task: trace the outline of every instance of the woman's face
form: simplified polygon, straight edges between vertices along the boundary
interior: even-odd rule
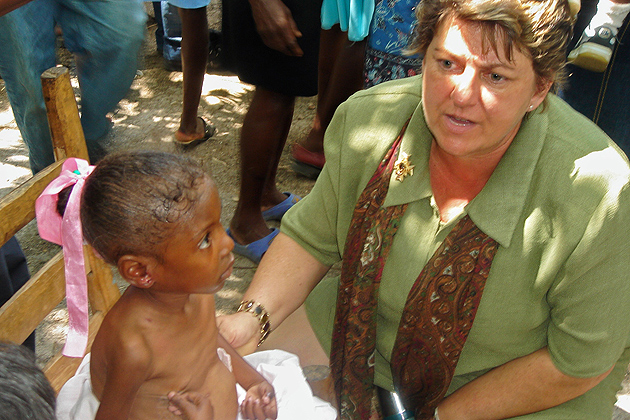
[[[490,48],[482,49],[482,33],[479,26],[453,18],[444,20],[427,50],[423,62],[423,107],[428,126],[436,141],[437,146],[452,156],[467,158],[483,157],[497,153],[504,153],[519,129],[523,116],[540,105],[548,91],[551,83],[544,87],[537,85],[531,59],[514,49],[511,62],[504,55],[503,45],[498,41],[499,56]]]

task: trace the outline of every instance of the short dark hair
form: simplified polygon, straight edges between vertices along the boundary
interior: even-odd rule
[[[209,177],[197,162],[181,155],[150,151],[126,151],[106,156],[86,179],[81,200],[81,219],[84,238],[106,262],[116,265],[121,256],[131,254],[151,256],[161,260],[163,254],[159,251],[171,228],[188,217],[188,211],[199,198],[198,186]]]
[[[25,420],[29,419],[38,420],[54,420],[56,403],[54,390],[44,374],[37,366],[34,353],[30,350],[23,346],[7,342],[0,342],[0,420]]]

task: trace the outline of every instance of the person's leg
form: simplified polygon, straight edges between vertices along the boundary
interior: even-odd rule
[[[135,76],[138,65],[138,54],[145,32],[146,13],[143,4],[140,0],[119,1],[115,0],[86,1],[82,0],[59,0],[63,5],[59,18],[59,23],[63,31],[66,47],[75,54],[81,97],[81,120],[91,160],[96,161],[105,154],[104,146],[101,141],[111,127],[111,123],[106,114],[112,111],[118,103],[127,93]]]
[[[319,76],[317,109],[311,130],[307,136],[299,145],[311,153],[323,154],[323,141],[325,132],[338,106],[351,95],[363,87],[363,74],[364,58],[366,41],[352,42],[348,40],[347,33],[340,30],[339,26],[335,25],[329,30],[322,30],[319,54]],[[308,176],[312,171],[302,172],[299,165],[294,165],[294,170]],[[294,147],[293,158],[299,162],[299,156]]]
[[[600,23],[608,23],[618,29],[622,26],[624,20],[628,13],[628,8],[623,6],[624,5],[630,4],[630,0],[599,0],[598,5],[598,10],[596,15],[593,19],[597,25],[599,19],[601,19]],[[607,16],[597,16],[601,14]]]
[[[152,3],[154,14],[154,16],[157,26],[155,33],[155,37],[156,47],[158,53],[162,54],[163,50],[164,38],[164,27],[162,19],[162,10],[161,3],[163,2],[157,1],[153,1]]]
[[[54,161],[53,151],[40,78],[42,72],[55,65],[55,47],[54,18],[56,3],[49,0],[34,0],[0,18],[0,74],[3,78],[15,119],[23,139],[29,150],[29,160],[33,174],[38,172]]]
[[[197,117],[198,110],[207,62],[209,47],[208,26],[207,22],[206,7],[194,9],[178,8],[182,24],[182,43],[181,48],[183,75],[183,101],[180,125],[175,137],[178,142],[189,142],[206,137],[204,122]]]
[[[262,217],[261,210],[269,208],[284,201],[287,197],[278,190],[275,184],[275,177],[279,160],[290,128],[294,109],[295,97],[278,93],[257,87],[243,123],[240,142],[241,164],[241,181],[239,201],[230,225],[231,234],[237,243],[248,244],[263,238],[271,233]]]
[[[322,29],[320,37],[319,57],[318,66],[318,92],[316,113],[311,130],[306,138],[300,144],[308,150],[314,152],[322,152],[323,148],[319,141],[319,134],[322,130],[322,116],[325,112],[326,99],[330,90],[330,81],[333,75],[333,70],[345,42],[345,33],[340,30],[338,25],[334,25],[331,29],[327,30]]]
[[[626,19],[617,36],[618,40],[610,62],[605,72],[597,73],[571,65],[567,66],[569,75],[567,82],[558,93],[568,104],[594,122],[608,134],[622,149],[630,157],[630,138],[628,134],[630,130],[630,89],[627,82],[630,78],[630,19]],[[576,33],[580,34],[595,12],[595,5],[585,1],[582,15],[576,24]]]
[[[597,11],[582,34],[575,48],[571,50],[568,56],[569,61],[578,66],[594,72],[601,72],[605,71],[611,59],[617,36],[619,29],[623,24],[630,10],[630,0],[599,0],[597,4]]]
[[[316,114],[311,131],[302,144],[307,149],[313,152],[323,152],[323,139],[324,133],[338,106],[351,95],[363,87],[363,70],[365,46],[365,41],[352,42],[347,39],[347,33],[340,30],[338,24],[329,30],[322,30],[319,60],[319,90]]]
[[[178,9],[177,7],[172,5],[165,1],[161,1],[161,21],[164,29],[164,33],[163,44],[164,42],[163,56],[166,69],[172,71],[181,71],[182,68],[181,59],[182,25]]]

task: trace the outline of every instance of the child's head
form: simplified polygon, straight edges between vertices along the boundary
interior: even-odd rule
[[[84,238],[106,261],[117,266],[123,277],[133,285],[141,287],[152,287],[157,284],[156,289],[190,292],[213,292],[219,289],[231,272],[233,243],[220,223],[220,202],[217,189],[212,180],[197,163],[180,155],[146,151],[133,151],[109,155],[102,160],[85,180],[81,201],[81,220]]]
[[[0,342],[0,420],[30,419],[55,420],[55,393],[43,372],[37,366],[33,352],[22,346],[12,343]]]
[[[81,201],[81,220],[84,237],[107,263],[116,265],[121,256],[128,254],[150,255],[160,258],[159,247],[170,235],[173,228],[188,218],[190,209],[194,207],[199,197],[199,186],[210,179],[197,163],[181,155],[147,151],[133,151],[113,154],[105,157],[86,180]]]

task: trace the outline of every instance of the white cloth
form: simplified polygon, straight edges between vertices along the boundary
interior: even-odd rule
[[[56,415],[58,420],[83,419],[94,419],[100,403],[93,393],[92,390],[90,374],[90,360],[91,354],[87,353],[74,376],[67,381],[59,392],[57,399]]]
[[[254,353],[243,358],[254,367],[268,381],[274,386],[278,407],[278,420],[293,420],[297,418],[305,420],[333,420],[337,418],[335,409],[328,403],[314,396],[301,370],[298,357],[292,354],[279,350],[272,350]],[[90,373],[90,353],[85,357],[76,373],[62,388],[57,399],[57,420],[93,420],[99,407],[99,402],[92,392]],[[219,349],[219,354],[222,361],[231,369],[231,364],[228,355]],[[243,401],[246,391],[237,384],[237,392],[239,404]],[[243,419],[239,412],[237,420]]]

